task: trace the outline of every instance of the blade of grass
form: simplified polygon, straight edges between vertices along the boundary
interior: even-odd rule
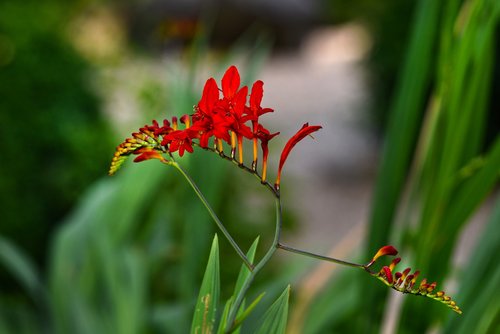
[[[212,333],[214,329],[216,311],[219,303],[220,285],[219,251],[217,234],[215,236],[212,245],[205,273],[201,286],[193,318],[191,329],[191,334],[205,334]]]
[[[0,236],[0,262],[11,274],[25,289],[28,294],[39,306],[43,306],[46,299],[46,292],[40,276],[34,265],[26,255],[17,247],[6,239]]]
[[[285,334],[287,324],[288,310],[290,287],[288,285],[280,296],[270,307],[265,313],[260,326],[256,333],[259,334],[267,334],[271,333],[276,334]]]
[[[400,196],[402,192],[421,120],[425,103],[426,94],[431,76],[432,62],[438,25],[442,5],[440,1],[426,0],[418,2],[417,9],[410,41],[395,97],[389,113],[389,123],[376,183],[367,243],[366,258],[370,257],[381,245],[387,244]],[[384,296],[388,293],[366,287],[361,295],[363,300],[359,304],[364,305],[360,313],[366,326],[365,332],[375,332],[379,328],[382,317]]]
[[[498,227],[500,223],[500,196],[497,196],[494,206],[494,210],[488,224],[479,238],[467,264],[463,269],[463,275],[460,281],[459,293],[457,296],[457,303],[464,306],[464,318],[449,317],[444,333],[457,333],[461,330],[465,334],[467,329],[476,332],[472,325],[483,322],[482,318],[486,318],[486,323],[491,316],[491,312],[500,312],[500,301],[495,297],[495,291],[498,287],[500,283],[495,272],[499,270],[498,263],[497,254],[500,254],[500,233],[498,233]]]

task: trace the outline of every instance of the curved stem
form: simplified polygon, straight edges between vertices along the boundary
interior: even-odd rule
[[[279,243],[278,242],[277,248],[279,248],[286,251],[298,254],[317,259],[325,261],[339,264],[347,266],[354,267],[367,270],[366,266],[367,265],[354,263],[330,257],[317,254],[287,246],[283,244]]]
[[[244,282],[230,310],[227,323],[228,327],[225,331],[225,333],[230,333],[236,329],[235,324],[236,317],[245,296],[250,286],[258,272],[264,267],[276,251],[279,244],[279,239],[281,231],[282,223],[282,216],[281,201],[278,193],[275,198],[276,208],[276,225],[274,239],[271,246],[263,257],[251,272],[247,278]]]
[[[254,266],[250,262],[247,257],[234,240],[222,223],[200,190],[192,179],[177,162],[169,162],[169,164],[175,167],[185,178],[191,186],[205,207],[216,224],[222,232],[233,248],[242,260],[247,267],[251,272],[254,270]]]

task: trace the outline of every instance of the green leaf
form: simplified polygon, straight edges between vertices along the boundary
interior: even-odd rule
[[[233,296],[229,298],[226,303],[222,314],[221,319],[217,333],[218,334],[223,334],[227,324],[227,320],[229,313],[231,307],[233,302]],[[235,330],[233,333],[237,333]]]
[[[25,254],[13,244],[0,236],[0,262],[17,280],[25,288],[28,293],[35,301],[40,302],[43,297],[45,292],[37,272],[33,264]]]
[[[242,323],[252,312],[265,295],[265,292],[263,292],[245,309],[243,311],[243,304],[241,309],[238,316],[235,320],[234,325],[235,328],[238,328],[238,330],[233,332],[235,333],[239,333],[239,327]]]
[[[482,167],[476,174],[469,178],[457,192],[453,198],[453,205],[449,208],[450,225],[455,225],[467,219],[474,211],[496,184],[498,180],[498,175],[500,163],[500,135],[494,143]]]
[[[280,296],[271,306],[266,312],[263,317],[261,326],[256,333],[261,334],[267,334],[271,333],[276,334],[283,334],[286,332],[288,312],[290,286],[288,285]]]
[[[243,264],[241,267],[237,281],[235,286],[234,295],[237,295],[241,289],[243,285],[243,284],[250,274],[250,270]],[[260,237],[257,237],[246,254],[249,261],[249,262],[253,264],[257,247],[260,239]]]
[[[244,283],[247,279],[250,274],[250,271],[245,264],[242,264],[236,283],[234,292],[230,299],[227,301],[219,326],[218,333],[223,333],[223,331],[226,327],[227,323],[227,318],[229,314],[229,310],[236,297],[242,288]],[[260,239],[260,237],[257,237],[246,254],[249,262],[253,264],[257,247]],[[238,312],[237,316],[240,317],[244,313],[246,314],[245,318],[250,314],[251,309],[250,312],[244,311],[245,301],[243,301]],[[240,333],[240,327],[236,326],[232,333],[236,334]],[[260,297],[253,303],[260,301]],[[241,318],[239,323],[245,319]],[[255,304],[252,309],[257,305]],[[228,309],[226,314],[226,308]]]
[[[494,203],[494,211],[487,226],[486,226],[471,255],[460,280],[461,284],[457,292],[457,302],[464,307],[464,313],[462,317],[456,317],[450,316],[442,333],[490,333],[494,332],[495,320],[500,309],[500,300],[497,298],[492,298],[500,285],[500,268],[498,265],[497,255],[500,251],[500,235],[498,232],[498,227],[500,223],[500,197],[498,196]]]
[[[196,334],[204,334],[213,333],[217,306],[219,301],[220,287],[219,251],[217,234],[213,240],[213,241],[207,266],[200,290],[196,306],[191,329],[191,333]]]

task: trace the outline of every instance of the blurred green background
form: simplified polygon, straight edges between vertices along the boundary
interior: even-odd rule
[[[289,282],[293,283],[289,333],[421,333],[433,330],[444,333],[493,333],[500,322],[500,301],[492,297],[500,287],[500,268],[494,254],[500,253],[498,183],[500,160],[499,118],[500,72],[498,59],[500,6],[497,0],[396,1],[281,1],[119,1],[3,0],[0,4],[0,308],[0,333],[187,333],[215,227],[194,194],[175,172],[151,161],[138,165],[127,164],[114,178],[105,176],[116,145],[145,123],[191,112],[200,97],[202,84],[211,75],[218,80],[228,64],[239,63],[245,84],[263,76],[274,82],[270,68],[298,60],[331,58],[321,47],[303,52],[316,31],[351,32],[331,54],[337,67],[362,69],[363,117],[372,136],[375,165],[367,173],[371,204],[363,226],[365,238],[356,234],[354,243],[346,231],[335,236],[350,245],[346,257],[368,259],[381,245],[394,244],[408,263],[455,297],[465,314],[460,317],[424,298],[401,298],[358,272],[345,271],[318,275],[316,263],[281,255],[259,276],[252,292],[268,291],[264,303],[269,304]],[[245,250],[258,234],[266,245],[272,237],[273,199],[250,177],[214,156],[200,152],[181,160]],[[299,243],[308,223],[300,215],[308,201],[285,203],[285,229]],[[221,241],[223,294],[230,295],[240,264],[227,244]],[[300,192],[300,175],[307,173],[298,168],[295,186],[291,179],[284,197]],[[280,112],[280,101],[290,98],[286,84],[270,106]],[[284,122],[277,117],[272,128],[291,134],[302,122],[289,129],[280,128]],[[273,144],[274,160],[287,137]],[[336,226],[326,224],[326,234],[337,235]],[[322,282],[314,289],[308,289],[307,280]],[[315,83],[304,77],[300,85],[314,87]],[[338,52],[352,49],[355,55],[338,56]],[[313,111],[319,103],[312,98],[307,103]],[[354,197],[349,210],[359,210]],[[321,168],[333,169],[326,160]],[[325,46],[329,40],[319,40],[319,46]],[[335,122],[327,117],[316,122]],[[255,319],[263,312],[256,309]]]

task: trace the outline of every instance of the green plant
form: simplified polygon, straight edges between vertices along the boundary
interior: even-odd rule
[[[280,240],[282,225],[282,209],[280,191],[282,169],[291,151],[297,143],[319,130],[322,126],[311,126],[306,123],[285,145],[281,154],[276,180],[273,185],[267,181],[268,142],[279,134],[272,133],[259,122],[260,116],[274,110],[261,107],[263,92],[263,81],[257,81],[253,84],[247,105],[248,88],[244,86],[240,88],[240,77],[237,68],[231,65],[222,78],[222,99],[216,82],[212,77],[206,82],[202,96],[192,115],[183,115],[179,121],[184,125],[181,129],[178,118],[173,116],[172,121],[164,120],[161,125],[156,121],[141,128],[118,146],[110,167],[109,174],[113,175],[130,155],[136,155],[134,162],[156,159],[166,165],[176,168],[191,186],[217,226],[244,264],[245,277],[227,302],[219,324],[219,332],[229,333],[238,331],[240,326],[258,302],[259,297],[245,310],[243,303],[247,292],[255,277],[278,249],[364,270],[395,290],[404,293],[426,296],[444,303],[458,313],[462,312],[453,300],[442,291],[435,292],[436,283],[428,283],[425,278],[418,287],[415,285],[419,272],[410,274],[410,267],[401,272],[392,273],[401,258],[397,258],[388,266],[384,266],[379,270],[373,271],[372,267],[381,256],[398,254],[393,246],[383,246],[367,264],[359,264],[311,253],[285,245]],[[194,181],[176,160],[175,153],[182,157],[186,152],[193,153],[195,146],[211,152],[233,163],[243,170],[255,176],[265,188],[274,195],[276,207],[276,217],[274,239],[264,256],[254,265],[228,231]],[[200,292],[191,328],[191,333],[212,333],[217,323],[216,316],[220,293],[218,247],[217,239],[214,239],[205,275]],[[288,288],[267,312],[261,328],[262,333],[284,333],[286,329],[286,314],[288,307]],[[253,151],[251,166],[244,163],[244,137],[252,141]],[[262,161],[260,174],[258,169],[259,153],[258,146],[259,142],[262,150]],[[225,154],[225,143],[229,146],[229,154]]]
[[[313,306],[304,321],[304,333],[338,332],[345,330],[362,333],[379,333],[389,313],[400,333],[421,333],[435,327],[446,333],[458,331],[481,333],[494,332],[500,309],[499,301],[480,292],[481,298],[474,302],[471,291],[491,291],[498,288],[498,277],[488,267],[493,253],[492,238],[487,232],[474,246],[474,254],[464,266],[455,266],[453,259],[454,250],[459,246],[464,228],[471,223],[471,217],[498,185],[500,158],[500,139],[497,132],[490,143],[485,140],[489,111],[492,116],[497,112],[489,103],[493,86],[498,47],[499,2],[486,0],[458,1],[418,1],[409,43],[394,95],[390,100],[391,106],[374,196],[365,252],[366,257],[380,244],[402,243],[418,267],[433,274],[433,280],[456,280],[459,285],[460,296],[457,301],[464,310],[464,317],[447,319],[440,309],[415,298],[405,299],[402,308],[389,307],[387,290],[372,288],[348,273],[332,279],[319,299],[324,300],[342,299],[340,303],[332,302],[330,310]],[[490,201],[494,209],[490,224],[498,224],[498,199]],[[471,277],[474,268],[486,273],[483,279],[473,281]],[[350,279],[351,285],[342,287],[347,291],[340,291],[339,285]],[[352,297],[347,303],[339,295]],[[343,312],[331,313],[341,307]],[[471,323],[482,324],[475,329]],[[462,291],[469,291],[464,297]]]

